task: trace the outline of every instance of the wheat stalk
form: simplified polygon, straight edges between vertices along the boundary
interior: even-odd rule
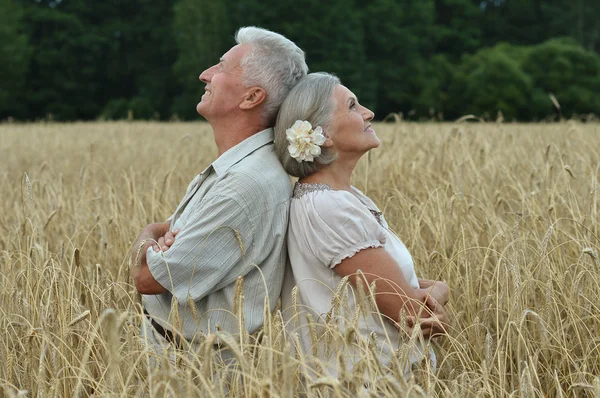
[[[434,342],[439,364],[436,373],[425,365],[405,380],[411,344],[422,339],[415,330],[402,338],[390,364],[379,363],[378,341],[362,326],[362,313],[375,311],[372,295],[345,285],[335,288],[330,312],[305,317],[298,289],[291,291],[292,308],[265,312],[264,338],[247,334],[244,290],[237,284],[230,309],[242,334],[196,334],[205,337],[180,353],[171,347],[158,356],[139,336],[140,320],[130,315],[140,302],[125,270],[130,259],[126,254],[141,226],[168,218],[178,203],[190,177],[213,162],[217,152],[207,124],[95,123],[0,125],[0,148],[5,154],[0,172],[0,328],[5,332],[0,342],[0,391],[7,396],[232,396],[423,396],[508,396],[513,395],[570,396],[600,394],[600,371],[595,344],[600,323],[597,267],[600,230],[598,191],[600,137],[595,123],[519,124],[466,123],[478,119],[468,116],[458,125],[401,122],[376,126],[382,147],[358,164],[352,184],[365,191],[384,211],[389,227],[405,242],[419,277],[448,281],[454,295],[447,307],[452,324],[452,334]],[[174,332],[180,331],[179,304],[190,308],[190,325],[208,316],[188,298],[185,303],[171,302]],[[161,157],[152,156],[156,143],[164,139],[166,129],[171,138]],[[328,351],[340,377],[328,376],[328,364],[318,359]],[[220,342],[235,360],[227,364],[213,343]],[[343,358],[350,346],[358,351],[352,369]],[[245,257],[251,252],[242,243],[242,230],[232,233]],[[304,338],[318,342],[307,353],[301,349]],[[113,306],[113,316],[104,312]]]

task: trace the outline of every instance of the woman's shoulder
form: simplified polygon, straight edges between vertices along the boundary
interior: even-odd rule
[[[371,209],[378,211],[380,211],[376,204],[375,204],[371,198],[370,198],[357,188],[353,186],[351,188],[354,196],[355,196],[366,206]]]
[[[329,224],[330,226],[347,224],[361,220],[368,223],[374,219],[382,225],[380,220],[381,214],[376,207],[369,206],[372,202],[366,201],[354,191],[355,187],[352,187],[352,192],[344,190],[335,190],[326,184],[310,183],[296,183],[293,190],[293,198],[291,208],[292,218],[300,216],[304,218],[316,218],[321,223]]]
[[[345,258],[353,255],[358,251],[368,247],[384,247],[386,240],[386,235],[385,231],[369,208],[362,203],[353,193],[345,190],[335,190],[324,184],[300,184],[295,185],[291,208],[289,230],[295,246],[301,251],[309,252],[329,267],[333,267]]]

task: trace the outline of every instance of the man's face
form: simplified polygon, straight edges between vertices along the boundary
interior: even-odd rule
[[[196,108],[197,112],[210,122],[239,109],[239,105],[243,100],[245,92],[245,88],[243,82],[243,71],[240,64],[243,58],[247,55],[251,48],[250,44],[238,44],[232,48],[222,56],[219,63],[205,70],[200,76],[200,80],[206,84],[205,92]]]

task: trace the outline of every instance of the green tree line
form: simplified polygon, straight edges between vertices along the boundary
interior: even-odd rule
[[[600,113],[600,2],[596,0],[374,0],[367,1],[341,0],[118,0],[104,1],[75,0],[0,0],[0,120],[76,120],[137,118],[162,120],[199,118],[194,109],[205,86],[198,80],[199,74],[234,44],[233,35],[237,27],[252,25],[264,27],[284,34],[305,50],[310,71],[327,71],[338,75],[380,119],[391,113],[402,114],[404,118],[450,120],[469,114],[495,119],[500,113],[505,120],[538,120],[550,117],[574,117]]]

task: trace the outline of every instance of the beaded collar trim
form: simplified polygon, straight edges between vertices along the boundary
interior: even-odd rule
[[[319,191],[333,190],[333,188],[327,184],[317,183],[304,183],[296,182],[293,191],[292,198],[299,198],[309,193]],[[383,217],[382,212],[367,207],[367,208],[375,218],[380,225],[384,227],[383,221]]]
[[[300,198],[308,193],[317,191],[334,190],[330,186],[326,184],[316,183],[304,183],[296,182],[293,191],[293,198]]]

